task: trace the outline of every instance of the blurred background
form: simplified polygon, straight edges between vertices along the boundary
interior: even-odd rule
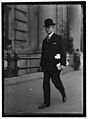
[[[4,64],[5,74],[7,74],[8,70],[11,70],[7,68],[9,64],[9,67],[14,67],[14,66],[18,67],[18,75],[21,75],[29,73],[34,73],[39,71],[39,69],[41,53],[42,42],[43,40],[46,36],[45,30],[43,26],[44,24],[44,20],[47,18],[52,18],[55,23],[56,23],[55,30],[56,33],[62,35],[65,41],[66,45],[67,52],[67,56],[70,56],[69,60],[70,65],[74,65],[73,58],[73,53],[75,49],[79,49],[79,50],[82,54],[83,50],[83,5],[81,4],[54,4],[56,3],[52,4],[33,4],[29,3],[28,5],[26,4],[4,4],[3,2],[2,7],[3,11],[3,29],[4,53]],[[10,55],[15,53],[16,55],[14,56],[9,58]],[[9,55],[8,56],[8,51],[11,54]],[[11,75],[10,73],[7,75]],[[18,58],[15,57],[18,56]]]

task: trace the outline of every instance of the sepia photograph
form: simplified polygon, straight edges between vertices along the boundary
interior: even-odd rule
[[[2,117],[86,117],[86,53],[86,1],[70,1],[66,2],[66,1],[60,2],[62,1],[42,2],[22,2],[1,2],[2,28],[2,71]]]

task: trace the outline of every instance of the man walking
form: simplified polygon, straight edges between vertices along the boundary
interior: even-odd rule
[[[60,74],[61,70],[65,68],[66,62],[66,50],[64,42],[61,36],[56,34],[55,35],[54,28],[55,24],[51,18],[49,18],[44,21],[44,25],[47,35],[45,39],[43,41],[42,48],[41,63],[42,64],[40,64],[44,74],[43,84],[44,98],[44,102],[40,107],[39,105],[39,109],[44,109],[42,108],[49,107],[50,105],[50,78],[51,78],[53,83],[55,86],[60,92],[62,96],[63,102],[66,102],[67,99],[64,87],[60,79]]]

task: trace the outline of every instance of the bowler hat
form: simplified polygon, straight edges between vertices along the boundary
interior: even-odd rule
[[[45,18],[44,24],[46,24],[42,27],[47,27],[53,25],[54,25],[56,24],[52,22],[54,21],[50,18],[46,19]]]

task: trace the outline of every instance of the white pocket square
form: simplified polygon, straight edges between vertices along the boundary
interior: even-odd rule
[[[61,57],[61,55],[60,54],[56,54],[55,57],[55,59],[60,59]]]
[[[57,43],[52,43],[55,45]]]

